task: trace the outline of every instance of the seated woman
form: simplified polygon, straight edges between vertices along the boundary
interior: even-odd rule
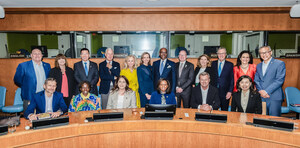
[[[79,89],[81,93],[72,98],[69,108],[69,112],[82,111],[98,110],[102,109],[101,108],[100,102],[101,102],[100,98],[97,98],[97,96],[93,94],[89,93],[91,86],[91,84],[87,81],[82,81],[79,85]]]
[[[236,111],[240,112],[249,113],[261,114],[262,112],[262,101],[260,95],[254,89],[254,88],[251,77],[246,75],[242,75],[237,81],[236,88],[237,86],[238,92],[234,93],[232,97],[231,110],[235,112]]]
[[[149,104],[172,104],[176,105],[175,93],[171,92],[170,85],[169,81],[163,78],[159,80],[157,86],[157,91],[155,91],[151,94],[151,98],[150,99]]]
[[[107,109],[113,109],[130,108],[136,108],[136,93],[129,88],[129,83],[128,79],[124,76],[121,76],[117,78],[115,82],[114,88],[112,88],[109,94],[108,100]]]

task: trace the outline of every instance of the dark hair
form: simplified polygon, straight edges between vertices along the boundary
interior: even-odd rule
[[[55,59],[55,67],[58,68],[59,68],[58,60],[63,59],[65,59],[65,66],[68,66],[67,60],[64,54],[58,54]]]
[[[84,51],[88,51],[89,54],[89,50],[86,48],[82,48],[80,51],[81,54],[83,50]]]
[[[79,84],[79,90],[81,93],[81,89],[83,85],[83,84],[87,84],[90,90],[91,90],[91,85],[89,81],[81,81]]]
[[[47,78],[44,83],[44,85],[47,85],[49,81],[53,81],[57,83],[55,78],[50,78],[52,77],[48,78]]]
[[[170,94],[171,92],[170,86],[170,82],[166,79],[164,78],[162,78],[158,80],[156,88],[157,88],[157,91],[160,95],[160,91],[161,91],[159,87],[159,86],[162,81],[166,81],[168,85],[168,87],[166,91],[166,94]]]
[[[115,81],[114,87],[110,90],[114,91],[118,91],[119,90],[118,83],[121,78],[123,78],[125,80],[126,84],[125,91],[127,91],[131,90],[129,87],[129,82],[127,78],[124,76],[122,75],[118,77],[117,78]]]
[[[240,53],[238,56],[236,64],[237,67],[240,68],[239,66],[241,65],[241,60],[240,59],[244,53],[247,53],[248,54],[250,59],[248,63],[249,64],[253,64],[253,58],[252,54],[248,51],[245,50],[241,52]]]
[[[142,52],[140,63],[140,65],[143,65],[143,60],[142,60],[144,57],[144,55],[149,55],[149,59],[150,59],[148,63],[148,65],[151,65],[151,57],[149,53],[148,52],[144,52],[143,54]]]
[[[241,91],[240,84],[239,84],[242,80],[246,78],[247,79],[249,80],[251,84],[250,88],[250,92],[255,92],[254,89],[254,85],[250,76],[246,75],[241,76],[239,79],[238,79],[236,83],[236,87],[238,91]]]

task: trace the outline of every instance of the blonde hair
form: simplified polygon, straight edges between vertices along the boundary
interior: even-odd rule
[[[149,53],[148,52],[144,52],[143,54],[142,52],[140,63],[140,65],[143,65],[143,60],[142,60],[144,56],[145,55],[149,55],[149,59],[150,59],[148,63],[148,65],[151,65],[151,57]]]
[[[204,54],[200,56],[199,55],[197,62],[197,66],[201,68],[201,65],[200,60],[202,57],[206,57],[208,62],[207,65],[207,67],[211,67],[211,63],[210,58],[208,55]]]
[[[133,70],[134,69],[138,68],[137,67],[137,61],[135,56],[133,55],[128,55],[125,59],[124,65],[124,69],[125,69],[129,68],[127,64],[129,58],[133,58],[134,60]]]

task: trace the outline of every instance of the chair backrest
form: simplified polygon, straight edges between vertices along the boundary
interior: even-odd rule
[[[15,93],[14,100],[14,105],[19,105],[23,104],[23,102],[21,96],[21,88],[18,88]]]
[[[0,107],[1,107],[5,106],[6,92],[6,87],[0,86]]]
[[[285,89],[286,97],[287,105],[289,108],[290,104],[300,104],[300,99],[299,95],[300,97],[300,92],[297,88],[293,87],[288,87]]]

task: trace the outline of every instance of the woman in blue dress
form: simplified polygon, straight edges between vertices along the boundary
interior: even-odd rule
[[[151,94],[151,98],[149,102],[149,104],[172,104],[176,105],[175,93],[171,92],[170,85],[169,81],[163,78],[159,80],[157,86],[157,91],[155,91]]]
[[[137,73],[139,86],[139,90],[141,107],[145,107],[146,104],[148,104],[151,97],[151,95],[154,90],[153,82],[153,78],[151,62],[150,54],[148,52],[144,52],[141,57],[141,61],[140,65],[137,69]]]

